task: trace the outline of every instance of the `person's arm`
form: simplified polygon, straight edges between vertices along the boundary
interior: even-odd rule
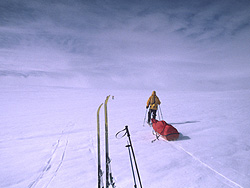
[[[150,100],[151,98],[150,96],[147,102],[146,108],[148,108],[150,104]]]

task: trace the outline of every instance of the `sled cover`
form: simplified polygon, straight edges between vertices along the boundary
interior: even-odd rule
[[[169,141],[177,140],[179,137],[179,133],[176,128],[162,120],[163,121],[159,121],[155,119],[151,119],[153,128],[157,134],[161,136],[165,139]]]

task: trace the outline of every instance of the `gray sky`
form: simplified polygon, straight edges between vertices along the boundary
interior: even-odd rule
[[[61,1],[47,0],[40,1],[32,0],[1,0],[0,5],[0,83],[14,83],[51,84],[86,87],[111,88],[186,90],[213,90],[250,89],[250,1],[246,0],[192,0],[188,1],[184,0],[133,0],[95,0],[84,1],[78,0],[65,0]]]

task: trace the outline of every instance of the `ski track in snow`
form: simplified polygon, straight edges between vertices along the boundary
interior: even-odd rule
[[[60,143],[64,144],[63,150],[62,153],[61,158],[59,158],[59,164],[53,168],[55,169],[53,172],[53,173],[47,182],[46,186],[42,186],[47,188],[56,176],[58,172],[61,167],[64,160],[65,155],[68,144],[68,138],[71,130],[74,125],[73,123],[69,123],[61,133],[60,137],[57,141],[55,145],[54,149],[49,159],[47,160],[46,165],[43,169],[42,171],[36,179],[36,180],[32,182],[29,186],[29,188],[34,188],[35,186],[41,182],[41,180],[45,179],[46,174],[47,172],[52,170],[53,163],[56,163],[56,154],[60,152],[58,150]],[[70,130],[68,130],[69,128]],[[65,133],[66,131],[66,135]]]
[[[233,187],[243,188],[242,186],[230,179],[225,176],[207,164],[203,162],[198,158],[178,144],[164,140],[166,142],[170,144],[176,148],[177,149],[181,150],[191,157],[196,161],[197,161],[205,167],[209,169],[213,172],[220,177],[221,177],[226,180],[227,183],[225,183],[229,186],[235,188]]]
[[[67,135],[67,139],[63,152],[59,165],[58,165],[56,170],[55,171],[53,175],[46,186],[45,187],[47,188],[49,185],[53,180],[56,176],[58,172],[62,165],[64,158],[67,146],[68,146],[68,137]]]

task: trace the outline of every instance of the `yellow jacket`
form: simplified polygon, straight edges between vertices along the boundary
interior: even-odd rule
[[[158,105],[162,104],[161,103],[158,97],[157,96],[155,91],[153,91],[151,96],[149,98],[147,102],[147,108],[150,104],[150,109],[155,110],[159,109],[158,108]]]

